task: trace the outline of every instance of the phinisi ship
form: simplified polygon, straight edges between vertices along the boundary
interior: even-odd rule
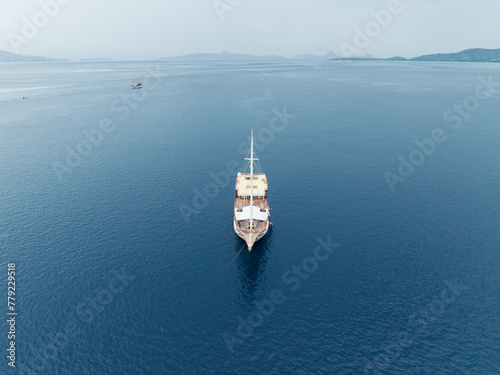
[[[260,159],[254,158],[253,143],[253,130],[252,128],[251,137],[250,158],[244,158],[249,162],[242,172],[238,172],[235,189],[234,216],[233,222],[235,231],[238,236],[245,241],[248,247],[249,251],[251,251],[256,241],[260,240],[267,232],[271,224],[269,221],[270,211],[268,201],[268,184],[266,175],[263,173],[254,173],[254,163]],[[249,174],[247,169],[249,165]]]

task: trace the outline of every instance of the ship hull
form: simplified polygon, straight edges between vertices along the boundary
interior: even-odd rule
[[[249,251],[251,251],[255,243],[256,242],[263,238],[267,233],[269,229],[269,221],[265,222],[264,229],[257,234],[253,233],[254,237],[255,235],[257,236],[250,239],[249,238],[249,233],[244,233],[238,226],[236,218],[234,218],[233,221],[233,226],[236,234],[244,241],[245,241],[249,249]]]
[[[251,134],[250,158],[245,158],[249,163],[250,174],[244,171],[237,174],[235,189],[234,211],[233,224],[236,234],[246,242],[250,252],[255,242],[261,239],[267,233],[270,224],[269,222],[270,210],[268,200],[268,184],[266,175],[262,172],[254,173],[254,162],[258,161],[258,158],[254,158],[253,145],[253,128]]]

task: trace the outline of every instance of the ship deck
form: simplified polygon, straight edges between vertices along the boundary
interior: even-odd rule
[[[240,220],[236,222],[238,228],[242,233],[246,234],[250,234],[250,220],[248,219],[246,220]],[[260,234],[265,228],[266,224],[266,222],[259,220],[254,220],[254,230],[251,232],[256,235]]]
[[[250,198],[246,199],[241,197],[237,197],[235,200],[234,208],[238,208],[241,203],[242,207],[251,205],[250,204]],[[254,205],[259,207],[262,203],[265,209],[269,209],[268,201],[267,197],[263,199],[253,199]]]

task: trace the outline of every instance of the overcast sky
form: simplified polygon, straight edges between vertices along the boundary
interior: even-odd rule
[[[355,47],[354,54],[361,55],[371,54],[380,57],[401,56],[408,57],[437,52],[454,52],[473,47],[500,48],[500,0],[399,0],[399,7],[392,7],[391,19],[375,20],[373,12],[388,11],[388,5],[392,1],[366,0],[27,0],[20,1],[0,0],[0,50],[25,54],[74,59],[99,57],[103,58],[143,60],[199,52],[220,52],[224,50],[234,53],[247,53],[257,55],[276,54],[290,57],[302,53],[323,54],[330,50],[340,55],[346,55],[345,49],[347,45]],[[370,31],[372,36],[355,44],[356,28]],[[28,30],[27,21],[34,23],[37,30]],[[53,4],[43,11],[41,3]],[[379,27],[373,22],[388,23]],[[215,4],[219,4],[219,12],[215,8]]]

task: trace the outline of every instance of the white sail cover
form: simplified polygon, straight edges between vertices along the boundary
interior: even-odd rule
[[[250,219],[250,212],[251,207],[249,206],[244,206],[242,212],[238,212],[236,208],[235,210],[236,221]],[[253,218],[254,220],[258,220],[267,221],[268,215],[268,210],[265,210],[265,212],[261,212],[259,207],[255,206],[253,208]]]

